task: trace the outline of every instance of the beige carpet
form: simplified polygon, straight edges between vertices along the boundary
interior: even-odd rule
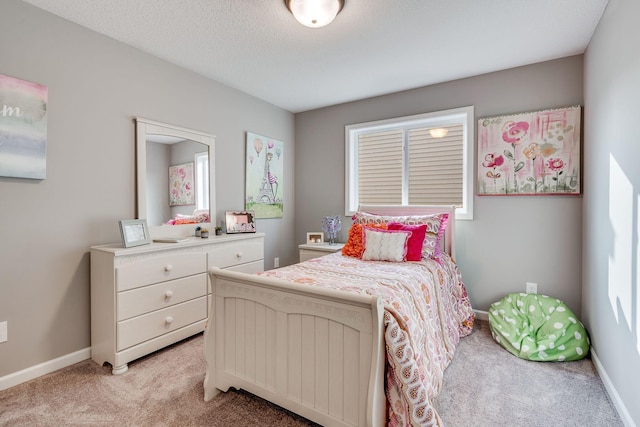
[[[219,395],[210,402],[204,402],[202,383],[206,367],[202,351],[202,334],[130,363],[130,370],[122,376],[112,376],[108,365],[101,367],[88,360],[34,380],[0,392],[0,426],[310,426],[311,422],[246,393],[233,391]],[[475,333],[462,340],[455,358],[445,373],[445,385],[435,404],[446,426],[452,427],[475,426],[616,426],[623,425],[609,400],[590,360],[562,363],[538,363],[521,360],[508,353],[492,341],[487,322],[478,322]]]

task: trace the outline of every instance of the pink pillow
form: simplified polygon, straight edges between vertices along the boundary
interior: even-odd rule
[[[426,234],[427,226],[426,224],[416,225],[409,225],[393,222],[387,223],[388,230],[400,230],[411,231],[412,233],[407,243],[407,250],[406,261],[420,261],[422,257],[422,253],[423,245]]]
[[[440,213],[441,219],[441,223],[440,228],[438,233],[437,242],[435,249],[435,255],[440,255],[443,253],[442,250],[443,245],[442,240],[449,218],[449,214],[447,213],[442,213],[441,215]]]

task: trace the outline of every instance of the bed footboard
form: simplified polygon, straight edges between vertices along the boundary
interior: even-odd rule
[[[243,389],[324,426],[383,426],[386,418],[386,400],[384,390],[384,346],[382,302],[376,297],[295,284],[281,280],[214,268],[209,271],[211,280],[213,301],[205,336],[205,354],[208,367],[204,383],[205,400],[209,400],[220,391],[226,391],[231,387]]]

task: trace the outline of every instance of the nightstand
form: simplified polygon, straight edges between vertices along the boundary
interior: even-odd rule
[[[332,253],[340,251],[346,243],[339,243],[331,245],[328,243],[320,243],[318,244],[303,244],[299,245],[299,258],[300,262],[305,261]]]

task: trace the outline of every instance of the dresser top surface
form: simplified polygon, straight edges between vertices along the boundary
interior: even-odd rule
[[[195,247],[215,244],[227,242],[233,242],[264,237],[265,233],[239,233],[235,234],[211,235],[207,238],[193,237],[185,237],[186,240],[174,243],[154,242],[144,245],[127,248],[124,248],[121,243],[92,246],[91,250],[111,253],[115,255],[125,255],[183,248],[188,247]]]

